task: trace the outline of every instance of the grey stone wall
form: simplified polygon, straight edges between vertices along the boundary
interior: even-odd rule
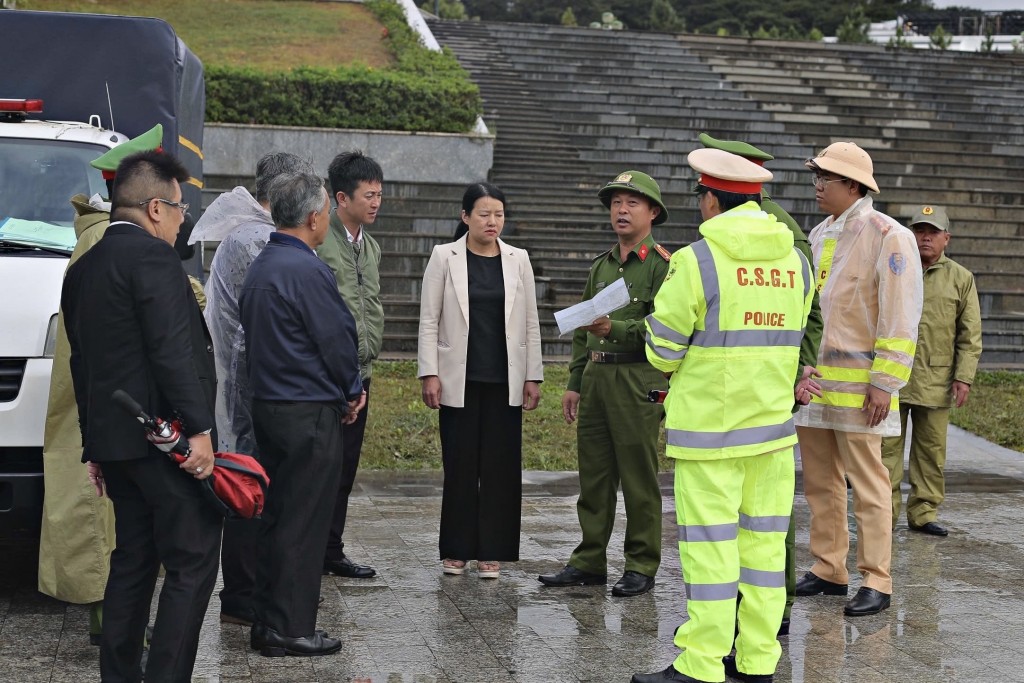
[[[329,129],[297,127],[207,123],[204,132],[204,173],[206,177],[252,177],[258,159],[266,153],[278,151],[290,152],[312,160],[314,167],[326,175],[327,167],[334,156],[342,151],[358,149],[377,160],[385,171],[387,180],[392,182],[467,183],[486,179],[493,162],[494,136],[490,134],[468,133],[462,134]]]

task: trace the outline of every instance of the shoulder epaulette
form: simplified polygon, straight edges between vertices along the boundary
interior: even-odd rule
[[[599,253],[599,254],[592,259],[592,261],[597,261],[597,260],[607,256],[617,247],[613,246],[612,248],[604,252]]]
[[[668,263],[671,259],[671,254],[669,251],[659,244],[655,244],[654,248],[663,259]]]

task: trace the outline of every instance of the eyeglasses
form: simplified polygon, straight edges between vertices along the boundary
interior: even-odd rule
[[[161,198],[153,197],[137,204],[139,206],[145,206],[155,199],[160,202],[180,209],[183,215],[186,214],[190,205],[186,203],[175,202]]]
[[[847,180],[846,178],[834,178],[830,179],[825,176],[817,175],[812,176],[812,185],[817,189],[824,189],[829,183],[836,182],[841,182]]]

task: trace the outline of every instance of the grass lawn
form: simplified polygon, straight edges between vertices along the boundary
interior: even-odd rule
[[[1024,396],[1024,373],[1000,372],[979,372],[964,407],[951,410],[951,423],[1002,446],[1024,452],[1024,422],[1021,418],[1021,401]]]
[[[166,20],[195,54],[207,65],[247,66],[263,71],[280,71],[299,66],[332,66],[359,61],[371,67],[383,67],[392,64],[391,54],[382,42],[382,27],[370,11],[356,3],[316,2],[262,0],[82,0],[18,0],[19,9],[79,12],[156,17]]]
[[[374,363],[371,406],[360,467],[368,469],[407,470],[442,468],[436,412],[424,407],[420,395],[420,385],[413,360]],[[525,469],[557,471],[577,469],[575,425],[567,425],[561,415],[561,400],[568,374],[566,364],[546,364],[540,405],[535,411],[523,413],[523,463]],[[1019,417],[1020,398],[1024,393],[1024,373],[980,372],[965,407],[952,412],[953,423],[998,444],[1018,450],[1024,450],[1024,426]],[[669,471],[672,467],[664,455],[664,433],[662,429],[660,447],[662,471]]]

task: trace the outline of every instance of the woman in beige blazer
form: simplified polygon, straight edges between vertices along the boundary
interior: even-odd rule
[[[464,574],[467,561],[476,559],[479,578],[498,578],[501,561],[518,561],[521,509],[521,449],[522,411],[537,407],[543,376],[540,335],[533,270],[527,253],[498,239],[504,224],[505,196],[496,186],[482,183],[469,186],[464,194],[461,217],[468,234],[454,242],[435,246],[425,271],[421,291],[418,355],[418,370],[425,405],[438,410],[444,472],[444,483],[439,544],[444,574]]]

